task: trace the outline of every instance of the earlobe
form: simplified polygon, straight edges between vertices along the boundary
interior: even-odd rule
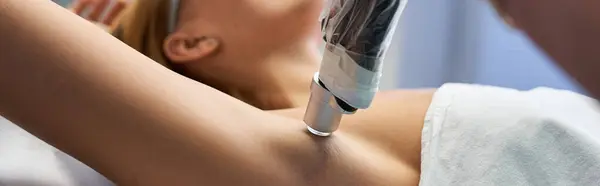
[[[202,36],[198,37],[189,36],[184,34],[174,33],[167,37],[163,45],[163,49],[166,56],[171,62],[176,63],[185,63],[198,60],[209,56],[216,53],[220,43],[216,38]]]

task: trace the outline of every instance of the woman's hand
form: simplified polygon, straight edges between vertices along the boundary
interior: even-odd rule
[[[99,23],[106,26],[110,27],[114,26],[117,22],[118,17],[122,14],[123,10],[130,4],[131,0],[75,0],[71,6],[72,11],[76,14],[95,23]]]

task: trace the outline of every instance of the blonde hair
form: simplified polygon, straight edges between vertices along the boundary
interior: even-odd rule
[[[118,18],[118,22],[113,30],[113,35],[131,47],[162,65],[178,73],[184,73],[174,65],[168,59],[164,54],[163,49],[163,44],[168,35],[172,26],[171,13],[174,10],[172,0],[137,0],[128,6],[124,13]],[[292,105],[286,98],[281,98],[274,102],[262,97],[257,97],[251,92],[235,92],[233,96],[246,102],[258,108],[267,110],[272,109],[288,108]],[[213,82],[201,82],[223,91],[226,85],[218,85]],[[231,95],[231,92],[224,92]]]
[[[163,43],[168,35],[168,31],[170,8],[171,4],[169,0],[136,0],[128,7],[120,18],[118,23],[113,31],[113,35],[128,45],[133,48],[169,69],[173,68],[167,57],[163,54]]]

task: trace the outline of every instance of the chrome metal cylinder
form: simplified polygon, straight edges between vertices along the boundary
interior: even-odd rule
[[[307,128],[312,134],[320,136],[328,136],[332,134],[339,127],[343,114],[351,114],[355,112],[346,112],[338,103],[338,101],[335,96],[320,83],[318,78],[320,73],[316,73],[313,78],[311,86],[311,94],[306,112],[304,117],[304,121],[307,125]]]

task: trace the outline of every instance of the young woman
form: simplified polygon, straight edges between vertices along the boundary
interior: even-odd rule
[[[371,124],[368,130],[360,128],[359,123],[368,121],[345,122],[345,133],[329,139],[313,138],[305,133],[301,120],[286,118],[256,110],[191,80],[172,75],[169,70],[154,66],[154,62],[139,56],[128,48],[113,39],[97,38],[110,43],[101,50],[112,50],[126,56],[111,56],[132,62],[117,62],[114,70],[101,78],[116,83],[110,74],[128,68],[127,64],[138,65],[140,72],[150,69],[158,70],[152,79],[146,79],[141,76],[134,78],[153,83],[168,82],[178,88],[157,86],[157,91],[147,89],[143,91],[153,94],[161,94],[175,100],[183,99],[196,106],[190,107],[177,104],[176,109],[156,115],[157,122],[164,122],[160,115],[168,116],[167,112],[184,109],[186,113],[213,110],[227,110],[226,114],[217,114],[196,123],[210,127],[205,134],[175,135],[182,138],[166,143],[143,142],[152,147],[168,148],[151,153],[153,162],[176,154],[183,160],[200,153],[207,157],[194,157],[218,164],[199,177],[197,171],[176,165],[156,169],[163,174],[179,175],[184,178],[169,185],[182,185],[196,182],[188,179],[218,178],[214,181],[202,181],[209,185],[223,185],[218,183],[254,183],[237,181],[265,177],[248,175],[241,176],[234,172],[257,168],[256,163],[262,162],[264,168],[274,166],[270,171],[262,173],[287,182],[298,179],[309,181],[299,177],[314,178],[311,182],[323,184],[336,182],[343,178],[343,183],[351,183],[356,176],[358,184],[416,184],[418,180],[420,127],[433,91],[407,92],[405,96],[394,96],[394,99],[405,104],[392,105],[391,109],[404,111],[406,126],[393,131],[376,125],[397,125],[391,123]],[[169,56],[169,63],[162,64],[193,79],[216,87],[221,91],[263,109],[293,108],[306,103],[308,87],[312,73],[316,72],[318,53],[314,37],[318,30],[317,18],[321,3],[314,1],[281,1],[277,5],[270,1],[181,1],[176,31],[169,36],[165,44],[151,45],[158,56],[144,52],[159,62],[163,47],[165,56]],[[203,145],[215,153],[195,152],[178,152],[176,143],[219,135],[224,141],[213,141],[216,149]],[[125,184],[149,176],[141,172],[119,168],[125,175],[107,172],[80,157],[76,157],[118,183]],[[125,42],[127,37],[162,32],[157,28],[135,33],[135,28],[126,29],[127,21],[144,24],[144,20],[129,19],[126,15],[122,20],[122,35]],[[115,156],[121,165],[126,162],[147,161],[133,155],[143,151],[131,149],[133,154],[126,153]],[[41,8],[61,16],[65,22],[79,22],[68,16],[41,3],[28,8]],[[96,54],[85,57],[86,66],[93,68],[95,56],[106,59],[106,51],[94,50]],[[275,111],[283,115],[301,117],[304,109]],[[66,42],[77,38],[77,34],[60,31],[66,36],[59,46],[70,48]],[[168,1],[138,1],[148,3],[149,8],[168,7]],[[166,118],[178,131],[182,130],[174,119],[184,121],[191,118],[179,116]],[[157,184],[168,184],[158,174],[142,183]],[[152,9],[135,8],[135,15],[153,15]],[[238,163],[231,165],[221,165],[208,157],[223,157],[224,162]],[[111,134],[112,139],[101,143],[130,143]],[[398,114],[381,115],[374,108],[371,115],[384,119]],[[207,100],[209,105],[188,100],[187,96]],[[3,110],[2,114],[19,124],[24,123]],[[99,34],[95,30],[85,27],[80,34]],[[146,123],[130,129],[146,131]],[[87,128],[96,135],[103,135],[101,130]],[[337,151],[355,151],[360,152],[335,155]],[[224,170],[236,179],[224,179]],[[186,95],[175,93],[182,90],[193,91]],[[388,145],[394,143],[407,144],[397,148]],[[231,157],[228,152],[234,152],[243,159]],[[71,154],[76,153],[55,144],[61,149]],[[134,134],[126,134],[131,137],[146,141]],[[395,140],[395,136],[399,134],[407,138]],[[350,167],[343,162],[358,162]],[[190,125],[186,124],[191,131],[199,131]],[[190,172],[182,175],[174,170]],[[330,162],[324,162],[326,157],[333,158]],[[387,179],[375,179],[388,174]],[[264,124],[254,123],[252,117]],[[71,134],[88,135],[78,131]],[[210,166],[199,161],[197,165]],[[183,145],[181,149],[189,149],[188,145]],[[98,87],[101,92],[109,89]],[[150,103],[161,100],[152,98]],[[136,16],[140,19],[152,16]],[[275,29],[278,33],[266,33]],[[151,43],[163,39],[145,41]],[[166,137],[172,133],[165,130]],[[295,170],[286,170],[290,165]],[[84,80],[73,76],[73,80]],[[232,146],[221,146],[233,142]],[[307,167],[296,167],[296,163]],[[120,112],[129,115],[134,112]],[[104,114],[97,112],[94,117]],[[140,3],[132,6],[144,6]],[[46,113],[54,117],[59,115]],[[379,110],[388,109],[380,106]],[[240,134],[241,130],[249,133]],[[107,46],[115,44],[120,47]],[[47,51],[51,54],[61,53]]]
[[[1,0],[0,32],[5,33],[0,44],[0,113],[29,131],[81,160],[121,185],[412,185],[486,184],[515,183],[542,184],[556,180],[580,185],[594,179],[594,174],[561,174],[562,170],[579,171],[571,168],[585,161],[585,171],[599,171],[597,152],[599,143],[586,134],[600,133],[599,129],[592,126],[600,120],[593,100],[572,93],[543,89],[527,92],[520,92],[498,88],[463,85],[447,85],[435,91],[398,91],[379,94],[371,109],[346,118],[338,132],[331,138],[317,138],[306,133],[304,124],[297,117],[302,115],[302,109],[264,112],[223,94],[217,90],[178,75],[142,56],[96,28],[43,0]],[[301,41],[309,37],[313,18],[296,17],[299,25],[287,24],[283,18],[311,10],[319,4],[312,1],[281,1],[275,7],[272,1],[223,1],[197,0],[183,2],[176,31],[169,35],[162,46],[175,71],[201,81],[208,81],[219,73],[232,73],[218,63],[232,63],[234,59],[255,62],[245,68],[267,73],[273,77],[258,77],[251,80],[269,82],[281,77],[266,69],[284,62],[257,63],[294,53],[301,57],[314,44]],[[227,79],[213,82],[214,86],[241,99],[257,98],[256,93],[241,94],[245,83]],[[283,33],[262,36],[268,26],[281,26],[280,31],[306,30],[303,34]],[[201,22],[204,27],[184,27],[181,22]],[[561,158],[549,155],[562,155],[574,152],[578,159]],[[200,72],[206,65],[210,70],[207,75],[197,76],[189,72]],[[71,26],[58,28],[50,26],[57,22],[70,22]],[[241,51],[230,55],[219,55],[215,52]],[[574,144],[585,144],[587,148],[568,148]],[[261,36],[266,39],[264,43],[252,43]],[[240,33],[239,25],[247,24],[243,29],[249,33]],[[549,172],[548,165],[569,165],[555,167]],[[261,47],[276,51],[273,56]],[[206,14],[185,19],[190,14]],[[543,176],[531,180],[530,174]]]
[[[220,1],[181,1],[181,4],[173,4],[173,0],[158,0],[156,1],[135,1],[120,19],[114,34],[125,43],[164,66],[185,76],[210,86],[263,110],[269,110],[299,107],[307,103],[312,76],[319,66],[318,39],[319,35],[318,18],[322,2],[316,1]]]

